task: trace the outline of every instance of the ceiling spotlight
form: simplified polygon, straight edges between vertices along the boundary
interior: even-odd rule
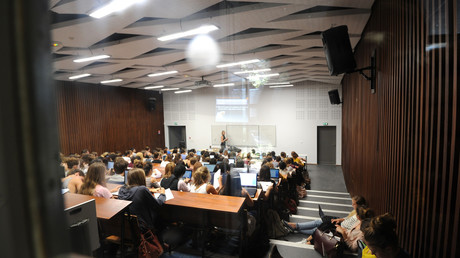
[[[266,68],[264,69],[252,70],[242,71],[234,72],[235,75],[244,74],[251,73],[255,73],[264,72],[271,71],[271,69],[270,68]]]
[[[237,62],[225,64],[218,65],[215,67],[220,68],[230,67],[233,66],[242,65],[254,63],[260,62],[260,60],[258,59],[251,59],[253,60],[249,60]]]
[[[113,80],[108,80],[102,81],[99,83],[105,84],[117,82],[120,82],[124,80],[120,79],[111,79]]]
[[[268,83],[264,84],[268,86],[269,85],[277,85],[286,84],[290,84],[290,82],[270,82],[272,83]]]
[[[98,18],[98,19],[106,16],[115,12],[119,12],[139,2],[144,1],[142,0],[128,0],[130,1],[124,0],[112,0],[111,2],[89,14],[90,16],[94,18]]]
[[[177,90],[180,88],[163,88],[165,89],[161,89],[161,91],[168,91]]]
[[[279,88],[288,87],[292,87],[295,85],[289,84],[285,84],[283,85],[273,85],[268,87],[271,88]]]
[[[92,74],[86,73],[85,74],[81,74],[73,76],[71,76],[67,79],[74,80],[90,76]]]
[[[183,90],[181,91],[176,91],[173,93],[177,94],[186,93],[193,91],[191,90]]]
[[[95,56],[83,58],[73,60],[73,62],[79,63],[84,62],[93,61],[103,59],[110,58],[110,56],[108,55],[97,55],[99,56]]]
[[[160,86],[149,86],[143,88],[145,89],[157,89],[165,87],[162,85],[158,85]]]
[[[166,71],[168,72],[163,72],[151,74],[149,74],[146,76],[153,77],[166,75],[178,73],[178,71]]]
[[[254,80],[254,79],[263,78],[270,77],[279,76],[279,73],[274,73],[272,74],[268,74],[256,75],[247,77],[247,79]]]
[[[222,87],[233,86],[236,84],[232,83],[228,83],[224,84],[216,84],[212,86],[214,87]]]
[[[166,41],[180,38],[189,36],[201,34],[205,34],[219,29],[217,26],[213,25],[204,25],[198,28],[182,32],[176,33],[161,37],[158,38],[159,41]]]

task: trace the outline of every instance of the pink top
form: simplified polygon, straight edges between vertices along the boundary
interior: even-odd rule
[[[350,230],[347,230],[347,238],[345,241],[350,249],[350,250],[355,251],[357,251],[358,247],[357,241],[359,240],[363,240],[364,236],[362,231],[360,229],[361,223],[362,222],[358,220],[353,226],[354,227]]]
[[[95,187],[93,195],[97,197],[101,197],[109,199],[112,197],[112,193],[105,187],[99,184]]]

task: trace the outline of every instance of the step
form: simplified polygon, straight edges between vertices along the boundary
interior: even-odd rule
[[[271,239],[270,242],[272,245],[276,245],[279,252],[282,257],[322,257],[319,253],[314,250],[314,246],[305,244],[304,243],[292,242],[288,241]]]

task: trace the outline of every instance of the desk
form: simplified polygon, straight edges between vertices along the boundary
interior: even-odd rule
[[[205,230],[213,226],[221,227],[228,229],[239,230],[242,243],[245,239],[245,235],[247,227],[247,216],[243,209],[245,198],[229,196],[194,193],[186,192],[172,191],[174,198],[165,202],[162,209],[162,217],[164,220],[173,222],[180,221],[200,227]],[[240,244],[240,253],[242,250]],[[203,257],[204,255],[204,247],[203,249]]]
[[[87,201],[94,199],[96,206],[96,215],[98,219],[109,221],[122,211],[126,209],[131,203],[131,201],[122,200],[114,199],[108,199],[101,197],[97,197],[86,195],[70,193],[66,193],[64,196],[64,208],[66,209],[80,204]],[[121,215],[121,241],[122,257],[126,256],[125,255],[124,248],[124,220]]]
[[[121,200],[113,199],[108,199],[100,197],[70,193],[66,193],[64,196],[64,203],[65,209],[72,207],[92,199],[95,199],[96,205],[96,214],[98,219],[103,219],[108,220],[123,210],[132,203],[130,201]]]

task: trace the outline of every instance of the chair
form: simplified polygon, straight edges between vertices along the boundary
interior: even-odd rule
[[[101,221],[100,223],[101,231],[104,232],[104,237],[103,235],[104,242],[119,245],[123,244],[129,247],[136,253],[140,242],[140,236],[141,232],[140,230],[137,216],[133,215],[125,214],[121,214],[115,217],[108,221]],[[124,219],[124,231],[123,242],[122,239],[122,223],[121,219]]]
[[[72,252],[80,254],[88,255],[92,255],[92,252],[98,248],[99,248],[99,239],[98,226],[97,222],[95,200],[93,199],[88,201],[72,207],[68,208],[64,210],[68,225],[71,239],[72,247]]]

